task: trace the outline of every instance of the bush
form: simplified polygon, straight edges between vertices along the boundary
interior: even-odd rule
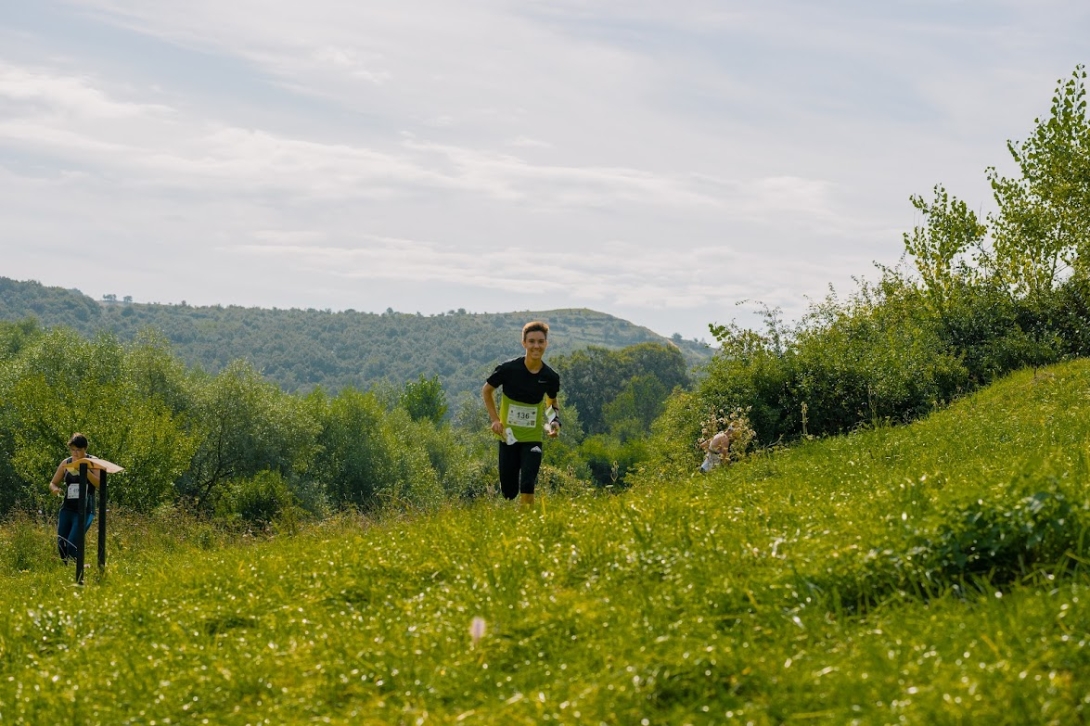
[[[220,513],[230,520],[240,521],[252,527],[261,528],[267,527],[283,513],[294,505],[294,499],[290,488],[282,475],[278,472],[267,470],[248,478],[231,481],[226,487],[226,494],[220,502]]]
[[[647,458],[649,449],[646,439],[633,439],[623,443],[612,436],[598,434],[585,439],[580,450],[587,463],[593,481],[600,486],[626,486],[626,476],[635,470],[638,465]]]

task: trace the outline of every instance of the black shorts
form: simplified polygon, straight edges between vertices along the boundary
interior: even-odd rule
[[[520,493],[533,495],[542,459],[542,442],[519,442],[510,445],[504,442],[498,442],[499,450],[499,473],[501,490],[505,498],[513,499]]]

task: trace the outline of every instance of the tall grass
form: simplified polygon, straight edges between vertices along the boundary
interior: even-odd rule
[[[1078,723],[1090,705],[1090,582],[1086,576],[1090,429],[1090,364],[1078,361],[1037,374],[1024,371],[911,427],[879,427],[755,457],[707,476],[637,485],[621,495],[543,497],[531,512],[494,500],[376,521],[342,518],[269,540],[229,536],[171,513],[116,520],[112,560],[106,574],[78,589],[51,556],[30,555],[0,573],[0,723],[406,723],[534,724],[545,723]],[[23,521],[0,529],[5,549],[33,526],[49,548],[49,525]],[[469,630],[474,618],[483,618],[486,632],[476,643]]]

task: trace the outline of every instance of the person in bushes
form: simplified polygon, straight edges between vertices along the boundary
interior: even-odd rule
[[[72,471],[73,464],[78,464],[82,459],[93,458],[87,454],[88,440],[83,434],[77,432],[72,435],[68,444],[70,456],[60,463],[48,486],[52,494],[63,497],[63,503],[58,516],[57,539],[59,555],[64,562],[76,559],[77,553],[76,541],[80,533],[78,527],[82,525],[84,534],[88,530],[94,518],[95,504],[95,490],[100,481],[98,471],[93,468],[87,468],[88,496],[85,522],[79,523],[79,470]]]
[[[734,432],[734,426],[729,424],[726,430],[717,433],[709,439],[699,442],[698,446],[706,452],[704,460],[700,467],[700,471],[706,474],[719,465],[725,460],[729,462],[729,451]]]
[[[557,412],[557,397],[560,386],[560,375],[541,360],[548,344],[549,324],[533,320],[522,327],[522,339],[525,355],[500,363],[488,378],[482,389],[483,400],[491,422],[491,430],[498,437],[500,486],[503,496],[510,501],[518,497],[523,505],[533,505],[537,477],[541,465],[543,440],[546,435],[553,438],[559,434],[560,422]],[[494,394],[497,389],[501,390],[501,405],[497,411]]]

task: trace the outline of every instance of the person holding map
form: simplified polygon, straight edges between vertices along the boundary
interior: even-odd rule
[[[521,341],[526,354],[499,364],[488,378],[482,389],[483,400],[491,422],[491,429],[499,439],[499,474],[502,495],[511,501],[518,496],[523,505],[533,505],[535,486],[542,459],[542,446],[545,435],[555,439],[560,429],[557,401],[560,384],[559,374],[541,360],[548,344],[549,324],[534,320],[523,326]],[[495,390],[501,390],[500,405],[497,411]]]
[[[82,460],[95,458],[87,454],[88,440],[82,433],[74,433],[67,444],[71,455],[59,464],[48,487],[52,493],[63,497],[63,503],[58,516],[57,541],[59,554],[64,563],[77,558],[77,539],[80,533],[77,528],[82,525],[84,534],[88,530],[94,518],[95,506],[95,490],[100,481],[97,469],[92,466],[87,467],[87,493],[86,522],[79,523],[79,464]]]

